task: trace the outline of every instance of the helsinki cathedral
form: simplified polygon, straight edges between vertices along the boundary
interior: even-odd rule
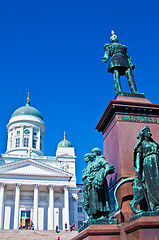
[[[19,229],[20,226],[23,227],[33,226],[35,230],[55,230],[57,225],[61,231],[62,229],[69,228],[69,224],[77,223],[79,225],[83,221],[87,219],[87,217],[81,205],[82,196],[81,185],[76,185],[75,162],[76,158],[74,148],[71,143],[67,140],[64,133],[64,139],[57,145],[56,156],[44,156],[44,140],[45,128],[43,118],[39,111],[30,105],[29,94],[28,96],[26,105],[21,107],[14,111],[7,126],[8,135],[7,148],[6,152],[0,155],[0,229]]]

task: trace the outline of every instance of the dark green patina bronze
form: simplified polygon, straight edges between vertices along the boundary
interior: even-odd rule
[[[137,176],[134,181],[133,184],[133,200],[130,204],[132,210],[136,213],[147,210],[150,211],[159,211],[159,144],[152,139],[152,135],[148,126],[146,125],[143,129],[139,131],[138,137],[137,137],[139,140],[137,144],[134,149],[133,164],[133,166],[136,172]],[[140,210],[136,209],[137,204],[140,204]]]
[[[84,182],[84,186],[83,195],[84,197],[82,201],[83,208],[84,208],[88,215],[89,216],[90,216],[89,203],[89,194],[91,186],[90,183],[91,183],[89,177],[92,170],[94,157],[93,156],[92,154],[88,153],[86,155],[85,153],[84,159],[87,164],[86,168],[83,170],[82,175],[82,181]]]
[[[114,190],[114,194],[115,206],[115,212],[117,212],[120,208],[117,198],[116,194],[119,187],[120,187],[124,184],[128,182],[133,182],[135,178],[136,177],[130,177],[128,178],[127,178],[119,182],[116,186]]]
[[[114,79],[114,86],[117,94],[122,93],[122,91],[120,81],[120,76],[126,75],[125,76],[127,77],[129,86],[131,93],[137,93],[137,90],[134,78],[132,71],[135,67],[135,64],[132,63],[131,59],[128,54],[127,47],[124,45],[118,43],[118,38],[115,34],[113,30],[112,32],[112,36],[110,38],[111,44],[105,44],[104,49],[105,49],[105,53],[102,61],[105,62],[107,62],[111,56],[111,59],[109,65],[108,72],[109,72],[113,73]]]
[[[132,217],[131,216],[130,221],[133,221],[137,219],[138,218],[145,216],[145,217],[150,216],[152,217],[159,216],[159,211],[142,211],[144,212],[140,212],[136,214]]]
[[[86,163],[87,163],[87,166],[83,171],[82,179],[84,183],[83,199],[82,204],[89,217],[89,221],[91,221],[94,223],[100,222],[100,220],[103,220],[107,218],[110,211],[109,197],[108,193],[108,189],[106,177],[109,173],[110,174],[114,173],[114,166],[110,166],[107,162],[103,155],[101,155],[101,151],[99,148],[95,148],[93,149],[92,150],[92,154],[89,153],[85,154],[84,158]]]
[[[130,220],[134,220],[139,217],[144,216],[159,216],[159,144],[153,140],[150,130],[149,126],[146,125],[143,129],[139,131],[138,138],[139,140],[134,149],[133,156],[133,166],[135,170],[137,176],[133,177],[127,178],[118,183],[114,191],[114,197],[116,204],[115,212],[119,210],[119,204],[117,200],[116,193],[119,187],[124,184],[128,182],[133,182],[132,185],[133,195],[133,199],[130,203],[130,206],[133,212],[137,215]],[[136,209],[138,204],[140,205],[140,210]]]
[[[130,203],[130,206],[133,212],[137,215],[130,220],[134,220],[141,216],[159,216],[159,144],[152,139],[152,135],[148,126],[146,125],[143,129],[139,131],[138,138],[139,140],[137,144],[134,149],[133,156],[133,166],[137,175],[136,177],[127,178],[118,183],[114,191],[114,196],[116,204],[116,211],[120,210],[119,209],[119,204],[116,197],[116,193],[119,187],[124,184],[128,182],[133,182],[132,186],[133,194],[133,199]],[[140,210],[136,209],[138,204],[140,205]]]

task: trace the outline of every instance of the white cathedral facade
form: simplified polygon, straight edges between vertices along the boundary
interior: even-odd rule
[[[74,148],[71,143],[64,138],[57,146],[56,156],[44,156],[44,140],[45,128],[43,118],[38,110],[30,106],[29,97],[25,106],[18,108],[12,115],[7,126],[8,133],[7,150],[5,153],[0,155],[0,229],[19,229],[20,226],[23,227],[33,226],[35,230],[55,230],[57,225],[60,230],[65,229],[67,224],[67,229],[69,228],[69,224],[77,223],[78,224],[87,219],[86,214],[82,208],[81,203],[82,194],[80,186],[76,186],[75,162],[76,158]]]

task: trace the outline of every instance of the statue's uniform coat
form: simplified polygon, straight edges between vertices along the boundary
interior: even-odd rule
[[[106,44],[105,47],[104,46],[106,52],[105,57],[107,58],[111,57],[110,64],[109,62],[108,72],[114,73],[114,68],[118,67],[118,69],[120,73],[120,75],[124,75],[127,68],[130,68],[130,65],[128,59],[127,47],[121,44],[117,43],[113,43],[111,44]]]

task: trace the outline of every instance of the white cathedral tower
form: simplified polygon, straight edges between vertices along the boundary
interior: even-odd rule
[[[7,149],[6,153],[10,154],[21,155],[26,155],[27,152],[32,151],[32,155],[37,156],[43,156],[44,154],[44,134],[46,130],[44,124],[44,122],[42,116],[38,110],[30,106],[29,92],[28,95],[26,106],[21,107],[14,111],[14,112],[11,117],[7,126],[8,134],[8,138]]]
[[[74,148],[71,143],[67,140],[64,133],[64,138],[57,146],[56,156],[44,156],[44,135],[46,130],[42,116],[38,110],[30,106],[29,94],[28,96],[26,105],[15,110],[12,115],[7,126],[8,133],[7,150],[5,153],[0,155],[0,229],[19,229],[19,227],[32,228],[36,230],[54,230],[58,224],[60,230],[64,229],[74,222],[79,224],[87,218],[86,213],[82,210],[81,201],[81,190],[76,184],[75,162],[76,158]]]

